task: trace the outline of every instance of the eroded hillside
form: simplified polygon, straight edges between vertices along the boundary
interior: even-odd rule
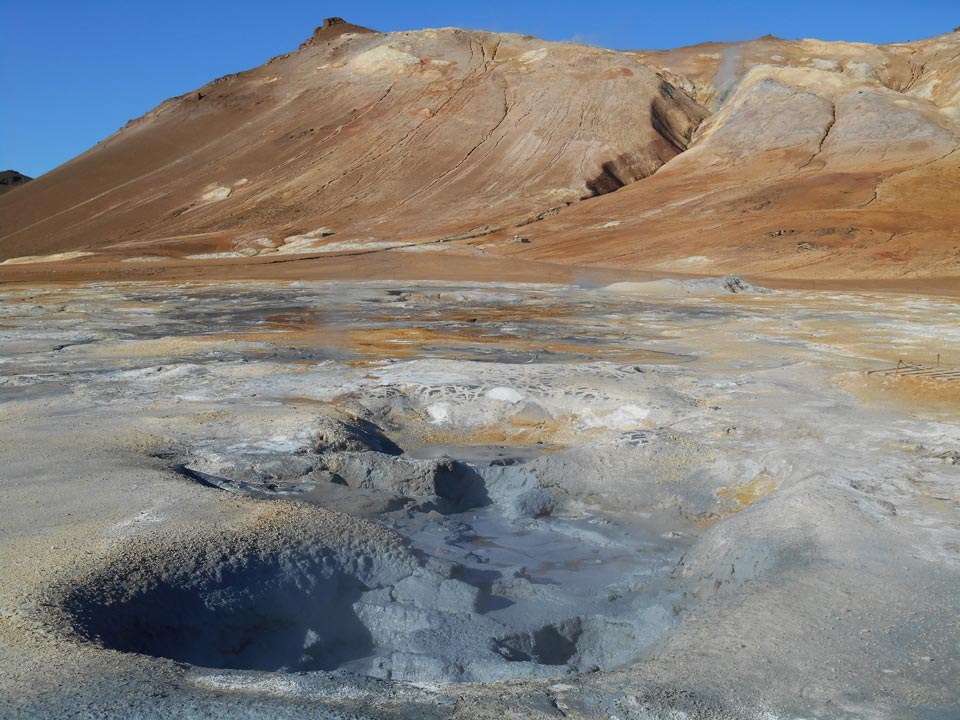
[[[245,253],[303,251],[330,232],[347,244],[430,240],[522,221],[649,176],[682,150],[707,111],[632,56],[578,46],[549,44],[533,38],[449,29],[382,35],[350,26],[323,27],[298,51],[167,102],[80,157],[39,179],[31,193],[1,207],[5,233],[0,242],[0,255],[7,257],[113,246],[118,242],[140,241],[151,250],[237,249]]]
[[[956,33],[927,41],[882,47],[813,41],[789,42],[771,38],[740,44],[702,46],[663,53],[637,54],[715,113],[698,129],[689,150],[656,175],[615,195],[572,209],[537,229],[539,242],[522,251],[535,258],[595,263],[625,262],[652,269],[699,273],[738,270],[787,277],[895,277],[908,275],[960,275],[960,212],[953,200],[960,191],[960,160],[957,137],[960,106],[960,37]]]
[[[620,52],[512,35],[445,29],[382,34],[340,22],[329,22],[295,52],[166,102],[81,156],[0,201],[0,259],[8,259],[5,275],[47,257],[89,266],[145,260],[178,267],[403,250],[413,245],[446,251],[456,265],[465,254],[506,256],[557,263],[697,274],[735,271],[770,277],[869,278],[960,276],[960,153],[960,33],[888,46],[765,38],[745,43],[709,44],[663,52]],[[316,264],[304,263],[301,271],[310,277]]]

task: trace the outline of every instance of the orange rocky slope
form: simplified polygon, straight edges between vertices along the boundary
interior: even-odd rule
[[[668,52],[635,55],[715,112],[698,130],[688,150],[653,176],[610,196],[577,206],[542,224],[523,255],[543,260],[632,264],[649,269],[702,273],[739,271],[779,277],[847,277],[960,276],[960,155],[957,151],[960,114],[960,33],[925,41],[881,47],[812,41],[789,42],[771,38],[735,45],[709,45]]]
[[[0,206],[3,230],[0,251],[4,257],[82,249],[137,248],[135,252],[232,251],[243,254],[300,252],[333,242],[340,246],[438,239],[490,225],[521,221],[650,174],[680,152],[707,111],[631,56],[572,45],[552,45],[532,38],[448,29],[382,35],[339,23],[320,29],[300,50],[165,103],[83,155],[35,181],[26,193]]]
[[[784,277],[960,276],[960,153],[960,33],[890,47],[763,38],[749,43],[700,46],[665,52],[616,52],[525,37],[448,29],[382,34],[332,21],[298,51],[165,103],[73,161],[0,198],[0,260],[64,252],[79,264],[142,256],[190,257],[189,263],[260,262],[270,258],[387,250],[400,244],[445,242],[434,246],[554,262],[695,273],[738,272]]]

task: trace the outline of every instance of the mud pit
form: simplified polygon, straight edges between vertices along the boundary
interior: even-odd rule
[[[673,522],[651,519],[626,525],[598,515],[579,513],[574,517],[549,517],[560,504],[538,486],[521,458],[503,447],[440,448],[433,446],[412,454],[440,457],[422,461],[370,451],[314,459],[317,465],[335,466],[344,476],[314,469],[289,484],[281,480],[237,482],[177,465],[180,474],[203,485],[264,499],[285,498],[320,506],[337,504],[393,530],[406,540],[415,570],[397,580],[397,569],[371,574],[372,559],[364,556],[342,566],[315,548],[273,559],[244,558],[224,572],[178,574],[130,591],[122,574],[108,591],[99,586],[72,593],[64,604],[81,636],[113,649],[157,656],[207,667],[292,672],[344,670],[383,679],[416,682],[486,681],[605,669],[636,659],[674,622],[671,604],[680,600],[668,577],[687,544]],[[417,478],[420,495],[401,497],[386,491],[409,487],[410,476]],[[373,492],[362,492],[370,476],[378,476]],[[449,451],[473,456],[467,461],[450,459]]]
[[[960,413],[946,389],[905,393],[901,379],[866,374],[902,359],[960,358],[960,310],[953,301],[899,296],[765,293],[727,281],[595,287],[370,283],[209,286],[88,285],[71,290],[7,289],[0,297],[0,394],[4,575],[0,583],[4,716],[27,716],[87,707],[118,712],[136,698],[143,717],[162,717],[185,704],[198,716],[254,711],[282,717],[302,715],[304,704],[369,717],[500,717],[507,706],[524,717],[812,717],[951,717],[960,669],[960,528],[957,523]],[[57,691],[43,690],[38,664],[56,665]],[[118,666],[131,681],[117,688]]]

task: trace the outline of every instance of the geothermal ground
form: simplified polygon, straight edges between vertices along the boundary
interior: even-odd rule
[[[765,291],[733,278],[605,285],[406,282],[109,283],[52,288],[5,285],[0,295],[0,706],[1,717],[634,718],[955,718],[960,701],[960,379],[960,308],[954,299],[861,292]]]

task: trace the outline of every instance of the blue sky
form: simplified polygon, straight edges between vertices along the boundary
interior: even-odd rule
[[[216,77],[259,65],[272,56],[295,49],[326,16],[343,16],[349,21],[383,31],[450,26],[525,33],[553,40],[575,40],[620,49],[669,48],[698,42],[747,39],[769,33],[788,38],[813,37],[829,40],[887,42],[917,39],[947,32],[960,24],[959,0],[785,1],[660,0],[656,2],[622,0],[618,3],[567,2],[563,0],[446,2],[384,1],[341,3],[301,0],[163,0],[140,2],[112,0],[0,0],[0,99],[0,170],[11,168],[36,177],[75,156],[167,98],[187,92]]]

